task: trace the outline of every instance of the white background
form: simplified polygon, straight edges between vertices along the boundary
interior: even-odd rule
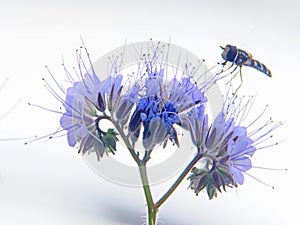
[[[266,103],[270,105],[267,113],[277,121],[283,121],[284,125],[275,133],[274,140],[285,140],[277,146],[258,152],[253,159],[253,164],[270,168],[288,168],[288,172],[264,170],[254,170],[251,174],[265,182],[275,186],[275,191],[247,176],[244,184],[236,190],[230,190],[210,202],[205,193],[197,197],[186,188],[188,184],[184,183],[165,204],[161,209],[160,220],[168,225],[192,225],[257,224],[288,225],[299,224],[297,204],[299,200],[299,118],[300,113],[298,103],[299,78],[300,2],[291,0],[281,1],[204,1],[135,1],[78,1],[30,1],[0,1],[0,83],[9,77],[9,81],[0,93],[1,116],[15,103],[22,99],[17,108],[0,122],[0,138],[14,138],[45,135],[54,131],[59,127],[59,115],[28,106],[27,101],[58,110],[60,105],[45,89],[41,78],[48,76],[44,67],[47,63],[59,81],[64,75],[60,65],[63,54],[66,64],[71,67],[76,65],[75,51],[81,44],[80,35],[82,35],[94,61],[111,50],[127,42],[146,41],[150,38],[168,42],[170,36],[172,43],[183,47],[206,59],[207,64],[211,65],[220,60],[220,45],[233,44],[249,51],[271,69],[274,78],[268,77],[252,69],[245,68],[243,92],[247,94],[257,94],[257,102],[253,107],[254,112],[260,113]],[[65,137],[47,141],[41,140],[24,146],[25,140],[0,141],[0,224],[9,225],[22,224],[64,224],[75,225],[84,224],[95,225],[104,224],[113,225],[140,224],[144,215],[144,198],[141,190],[123,187],[110,183],[96,175],[76,153],[76,149],[69,148]],[[156,198],[160,196],[163,187],[154,187],[154,194]]]

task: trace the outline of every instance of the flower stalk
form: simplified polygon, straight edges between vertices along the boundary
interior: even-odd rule
[[[143,162],[139,166],[139,170],[143,186],[143,188],[147,204],[148,220],[147,218],[148,224],[149,225],[156,225],[156,220],[158,209],[154,203],[147,175],[147,171],[146,166]]]
[[[155,203],[155,207],[158,209],[159,207],[163,205],[163,204],[172,194],[181,183],[183,180],[187,175],[190,171],[200,159],[202,156],[203,155],[198,153],[181,173],[174,183],[172,185],[162,197]]]
[[[123,130],[117,122],[113,120],[111,120],[114,125],[115,126],[127,147],[127,148],[134,159],[138,166],[141,179],[145,197],[147,205],[148,223],[148,225],[156,225],[156,220],[158,209],[154,203],[154,202],[151,191],[147,174],[147,170],[146,165],[147,161],[150,159],[150,155],[152,151],[146,151],[144,156],[142,160],[139,158],[127,137],[124,133]]]

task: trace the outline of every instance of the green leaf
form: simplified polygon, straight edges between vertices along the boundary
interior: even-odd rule
[[[116,143],[118,140],[117,135],[118,135],[115,131],[114,129],[110,128],[109,128],[105,134],[103,136],[103,141],[104,145],[108,151],[114,154],[116,150]]]

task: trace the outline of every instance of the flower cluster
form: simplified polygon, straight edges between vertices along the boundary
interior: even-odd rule
[[[166,76],[163,69],[159,71],[153,71],[147,70],[148,76],[146,79],[144,87],[145,91],[141,98],[137,102],[136,107],[130,120],[129,126],[130,132],[134,132],[137,137],[140,131],[140,127],[143,126],[143,144],[146,150],[150,150],[157,144],[161,143],[166,138],[170,139],[175,144],[179,145],[176,131],[173,126],[174,124],[181,125],[180,114],[188,109],[206,101],[204,94],[196,85],[191,82],[191,78],[189,77],[182,78],[180,81],[175,78],[169,81],[165,81],[164,76]]]
[[[224,103],[224,108],[215,118],[210,126],[208,116],[205,112],[205,106],[202,105],[190,111],[184,118],[184,127],[190,131],[192,141],[197,148],[200,159],[198,165],[191,170],[191,174],[188,178],[190,181],[190,187],[197,195],[201,190],[206,189],[209,198],[217,197],[217,191],[221,192],[222,190],[226,191],[226,187],[236,187],[244,183],[244,176],[252,167],[251,158],[257,150],[267,147],[260,145],[273,136],[267,136],[282,123],[273,124],[272,118],[261,126],[249,132],[250,127],[256,124],[263,113],[251,123],[247,126],[239,125],[245,116],[249,106],[253,99],[249,98],[245,103],[243,98],[238,99],[235,97],[228,100]]]
[[[154,147],[162,144],[169,140],[175,145],[180,145],[176,128],[178,126],[188,131],[195,147],[197,162],[190,168],[189,187],[197,194],[205,188],[210,199],[217,196],[217,192],[226,191],[226,187],[236,187],[244,182],[244,174],[252,167],[251,158],[257,149],[256,145],[259,139],[272,131],[274,127],[262,134],[258,134],[262,129],[257,129],[258,138],[253,138],[253,133],[249,134],[248,127],[240,126],[238,115],[244,113],[247,107],[242,107],[238,104],[235,109],[236,94],[232,100],[226,100],[222,111],[215,118],[210,119],[206,111],[206,105],[208,101],[205,95],[205,87],[210,87],[218,80],[217,76],[206,83],[203,87],[193,80],[193,75],[184,70],[180,76],[176,73],[170,75],[167,71],[168,64],[163,62],[155,51],[151,54],[145,54],[141,62],[142,66],[128,80],[116,68],[106,79],[101,80],[94,70],[93,65],[90,64],[91,69],[82,71],[81,68],[86,68],[79,53],[78,63],[81,80],[73,83],[73,86],[67,89],[66,98],[62,102],[65,109],[60,121],[62,128],[67,131],[68,142],[71,147],[77,145],[80,153],[96,152],[98,160],[103,156],[105,152],[115,154],[120,135],[137,162],[146,163]],[[144,159],[140,161],[139,154],[135,154],[134,148],[136,141],[141,139],[146,153]],[[101,124],[102,119],[110,122],[114,128],[105,129]]]
[[[234,124],[234,118],[230,118],[226,119],[226,115],[222,112],[216,117],[212,125],[208,128],[208,123],[207,116],[202,115],[203,108],[197,109],[196,112],[191,113],[190,118],[191,123],[189,124],[192,138],[198,149],[199,154],[202,156],[200,160],[201,168],[194,167],[191,172],[192,173],[189,177],[190,181],[190,188],[194,190],[197,195],[203,188],[205,188],[210,199],[217,195],[217,190],[221,192],[221,187],[225,191],[226,186],[232,187],[238,184],[243,184],[244,179],[243,172],[245,172],[251,168],[251,163],[250,156],[252,156],[256,149],[253,144],[254,142],[249,138],[245,127]]]
[[[137,93],[136,88],[132,88],[129,93],[121,95],[123,87],[122,83],[123,77],[122,75],[112,75],[101,81],[93,69],[93,66],[91,72],[86,69],[84,74],[81,69],[82,60],[79,56],[78,63],[82,80],[73,83],[73,86],[67,89],[66,97],[64,101],[62,101],[66,112],[64,112],[60,120],[61,127],[65,130],[67,130],[67,134],[69,146],[73,147],[77,144],[79,144],[79,148],[78,152],[84,154],[87,152],[96,152],[98,160],[102,157],[105,151],[108,153],[114,153],[116,150],[116,144],[118,140],[117,133],[114,129],[110,128],[105,131],[101,128],[100,123],[101,120],[111,120],[111,116],[117,119],[120,123],[124,123],[129,117],[125,114],[133,107]],[[67,74],[70,73],[66,70]]]
[[[63,129],[67,130],[68,144],[73,147],[80,142],[79,151],[85,154],[88,150],[92,149],[96,152],[98,159],[103,156],[106,147],[113,151],[117,150],[113,146],[107,145],[105,146],[104,140],[108,134],[116,141],[116,136],[101,130],[99,126],[100,119],[105,117],[104,113],[106,109],[106,101],[105,97],[108,93],[112,93],[111,98],[115,97],[113,92],[115,85],[106,85],[110,82],[101,82],[94,73],[93,75],[87,74],[83,77],[83,80],[74,83],[73,87],[68,88],[66,98],[64,105],[66,111],[62,116],[60,122]]]
[[[135,82],[127,81],[122,75],[115,71],[104,80],[100,80],[93,68],[91,63],[91,71],[86,70],[83,72],[81,68],[85,68],[80,53],[78,59],[78,64],[81,80],[73,83],[73,86],[68,88],[65,100],[62,101],[65,111],[62,116],[60,122],[63,129],[67,131],[68,143],[72,147],[78,144],[80,153],[92,152],[96,152],[98,159],[103,156],[105,151],[113,153],[116,151],[117,137],[118,132],[111,128],[106,131],[101,129],[100,122],[102,119],[108,120],[125,134],[130,136],[132,146],[138,139],[141,132],[143,145],[146,151],[151,151],[155,146],[160,144],[164,141],[169,140],[179,146],[177,132],[173,125],[181,126],[181,114],[194,107],[207,101],[203,91],[200,89],[188,74],[183,74],[179,79],[174,76],[172,79],[168,80],[165,71],[167,65],[163,65],[157,61],[144,58],[143,62],[145,70],[140,72],[135,78]],[[69,77],[69,71],[65,68]]]

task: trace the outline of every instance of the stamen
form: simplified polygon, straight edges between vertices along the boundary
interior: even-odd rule
[[[288,171],[288,169],[286,168],[269,168],[258,166],[252,166],[252,168],[265,170],[276,171]]]
[[[255,142],[256,142],[272,132],[282,125],[284,125],[280,122],[276,124],[268,130],[266,132],[255,139],[252,140]],[[256,130],[257,132],[261,130],[266,127],[270,124],[274,122],[272,120],[270,123],[263,127]],[[252,132],[252,133],[248,135],[249,137],[256,133]]]
[[[266,128],[268,126],[273,123],[273,122],[272,118],[268,118],[270,119],[266,121],[265,124],[264,124],[260,127],[250,132],[249,132],[248,136],[249,134],[249,138],[250,137],[256,134],[257,133],[258,133],[262,130]]]
[[[69,107],[70,108],[75,112],[79,114],[80,114],[80,112],[70,104],[59,96],[57,93],[49,84],[43,77],[42,79],[45,83],[46,90],[47,89],[50,93],[50,94],[62,104]]]
[[[64,95],[65,94],[67,93],[65,91],[57,81],[50,70],[47,65],[45,67],[47,70],[49,74],[52,78],[56,85],[61,91]],[[48,86],[48,84],[44,78],[41,80],[44,80],[49,88],[53,90],[49,84]],[[56,93],[55,91],[54,93]]]
[[[65,114],[62,112],[58,111],[47,108],[39,105],[33,104],[29,102],[28,101],[28,105],[31,106],[39,108],[50,112],[60,114]]]
[[[87,83],[86,85],[85,81],[81,67],[82,60],[81,55],[81,49],[77,49],[76,52],[77,64],[79,71],[80,77],[85,86],[86,87],[87,87]]]
[[[242,108],[240,112],[239,114],[238,112],[237,118],[240,118],[237,120],[237,124],[242,124],[246,118],[247,118],[249,114],[251,109],[252,109],[255,99],[255,96],[249,96],[248,100],[246,102]]]
[[[265,113],[268,107],[268,105],[266,105],[263,111],[257,116],[255,120],[250,123],[250,124],[246,126],[248,128],[252,126],[254,124],[261,118],[262,118],[262,117]]]
[[[42,81],[45,83],[45,87],[53,97],[61,103],[63,104],[65,103],[64,99],[62,99],[59,95],[49,84],[44,77],[43,79],[42,77]]]
[[[11,138],[0,138],[0,142],[3,141],[10,141],[25,140],[30,138],[34,138],[31,136],[27,136],[29,137],[25,137]]]
[[[250,177],[262,184],[273,189],[274,191],[275,187],[271,185],[266,183],[261,180],[246,172],[243,173]]]
[[[79,80],[83,80],[83,78],[81,74],[79,74],[75,67],[72,67],[78,81]]]
[[[86,54],[87,55],[90,66],[91,69],[93,74],[95,75],[97,73],[95,73],[93,65],[90,57],[89,52],[88,52],[83,39],[81,35],[80,37],[82,42],[82,44],[85,50]]]
[[[272,147],[278,145],[279,143],[280,142],[275,142],[275,143],[263,146],[261,146],[255,149],[258,150],[259,150]]]
[[[60,65],[62,65],[66,76],[72,85],[73,84],[75,83],[75,80],[71,74],[66,67],[64,63],[64,59],[62,55],[62,64]]]
[[[81,51],[83,47],[80,47],[80,63],[83,67],[85,71],[84,75],[85,74],[90,75],[92,77],[88,70],[88,68],[85,63],[85,62],[82,57],[81,55]],[[93,68],[93,67],[92,63],[90,66],[91,66],[93,74],[91,75],[95,75]],[[93,80],[94,82],[96,81],[94,80]],[[89,56],[88,57],[89,59]]]
[[[269,136],[255,140],[254,141],[254,145],[252,146],[256,146],[259,145],[264,142],[274,137],[272,136],[274,135],[271,135]]]
[[[41,140],[47,138],[48,140],[51,139],[58,133],[65,131],[66,130],[61,129],[60,131],[60,129],[56,131],[49,134],[44,135],[40,137],[35,136],[34,139],[24,143],[26,145],[36,141]],[[60,136],[64,136],[67,134],[64,134]],[[77,129],[79,128],[78,126]]]

